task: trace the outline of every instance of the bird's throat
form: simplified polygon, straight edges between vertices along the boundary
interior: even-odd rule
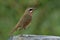
[[[32,16],[32,13],[28,14],[31,16]]]

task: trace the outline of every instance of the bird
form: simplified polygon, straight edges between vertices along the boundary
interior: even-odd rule
[[[18,22],[15,27],[16,28],[12,28],[14,29],[9,33],[12,34],[18,29],[26,29],[26,28],[30,23],[32,19],[32,15],[34,8],[27,8],[24,13],[23,15]]]

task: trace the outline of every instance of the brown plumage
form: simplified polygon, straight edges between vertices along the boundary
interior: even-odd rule
[[[33,8],[27,8],[25,11],[24,15],[23,15],[15,27],[11,32],[11,34],[17,30],[19,28],[25,29],[30,22],[31,22],[32,18],[32,16]]]

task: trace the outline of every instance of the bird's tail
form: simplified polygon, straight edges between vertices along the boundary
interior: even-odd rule
[[[20,27],[15,27],[9,34],[9,35],[13,35],[13,33]]]

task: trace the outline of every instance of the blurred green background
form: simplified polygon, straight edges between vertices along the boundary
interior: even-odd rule
[[[0,0],[0,40],[6,40],[10,37],[8,36],[10,31],[11,31],[12,27],[13,29],[14,27],[20,18],[23,14],[26,8],[31,7],[35,7],[36,9],[33,13],[33,17],[31,23],[26,30],[16,31],[14,34],[14,35],[19,34],[30,34],[43,35],[51,35],[60,36],[60,0]]]

